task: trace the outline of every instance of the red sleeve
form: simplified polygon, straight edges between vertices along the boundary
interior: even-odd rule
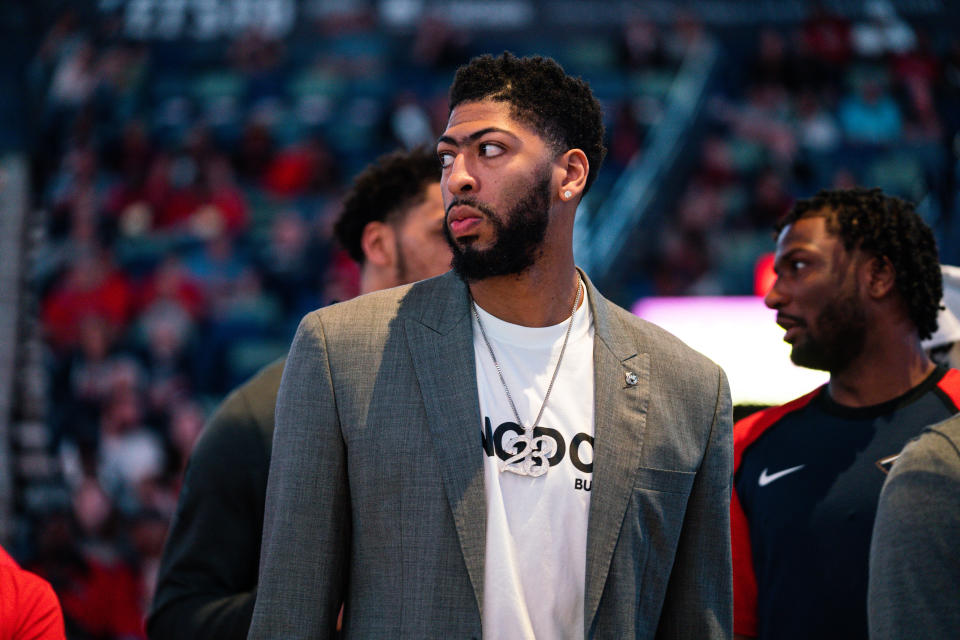
[[[731,532],[734,602],[734,633],[756,637],[757,622],[756,617],[757,595],[757,585],[753,565],[751,544],[749,534],[749,526],[741,505],[735,488],[733,489],[731,504]]]
[[[960,372],[956,369],[950,368],[937,384],[938,388],[942,390],[953,402],[956,407],[960,409]]]
[[[21,617],[18,635],[14,636],[16,640],[65,640],[65,631],[63,615],[56,595],[49,583],[32,573],[21,571],[22,588],[20,605]]]
[[[51,586],[42,578],[32,573],[20,569],[16,563],[0,548],[0,620],[0,636],[6,640],[65,640],[65,630],[63,617],[59,602]]]
[[[731,532],[734,602],[734,633],[749,636],[757,636],[757,603],[758,589],[753,562],[749,525],[734,484],[731,494]],[[734,475],[738,472],[745,450],[769,428],[775,424],[784,416],[805,406],[821,391],[822,387],[784,405],[753,414],[737,422],[734,427]]]

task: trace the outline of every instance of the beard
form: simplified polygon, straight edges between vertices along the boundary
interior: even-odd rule
[[[405,255],[404,248],[401,244],[399,237],[395,237],[394,243],[396,259],[395,272],[395,279],[398,284],[403,284],[417,280],[420,278],[411,278],[408,272]]]
[[[452,269],[465,281],[475,281],[497,276],[520,274],[534,264],[539,256],[549,221],[550,183],[549,168],[540,173],[540,178],[502,219],[493,209],[468,197],[457,198],[454,203],[468,205],[483,213],[493,228],[494,234],[493,244],[485,249],[479,249],[469,244],[459,244],[453,237],[446,222],[444,226],[444,234],[452,251]]]
[[[827,371],[833,373],[843,370],[862,353],[865,345],[867,322],[866,314],[857,294],[858,290],[851,293],[838,295],[823,308],[807,331],[807,338],[794,343],[790,356],[793,363],[806,368]],[[810,330],[816,330],[816,335]]]

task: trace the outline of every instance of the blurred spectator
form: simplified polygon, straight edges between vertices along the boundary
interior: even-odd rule
[[[685,8],[676,10],[673,28],[665,33],[664,42],[665,50],[669,58],[677,61],[681,60],[692,50],[703,45],[707,39],[706,29],[700,17],[692,9]]]
[[[916,45],[916,37],[912,28],[897,15],[894,6],[887,0],[870,0],[866,5],[867,20],[854,25],[851,34],[854,51],[859,55],[866,58],[879,58],[888,53],[901,54],[910,50]]]
[[[189,400],[183,400],[174,404],[171,413],[169,435],[174,454],[176,477],[179,482],[195,443],[202,430],[206,417],[204,412],[197,403]]]
[[[140,356],[145,375],[147,411],[155,424],[165,418],[171,407],[194,392],[189,348],[194,331],[193,320],[181,306],[170,303],[156,303],[140,317],[139,324],[143,334]]]
[[[142,620],[143,616],[136,572],[119,555],[87,552],[81,547],[79,531],[72,515],[68,513],[51,514],[39,524],[37,538],[37,562],[29,568],[51,583],[61,600],[68,637],[82,639],[105,638],[111,640],[145,639]]]
[[[934,86],[939,100],[938,110],[942,117],[949,134],[954,135],[960,128],[960,37],[955,36],[948,48],[943,59],[942,76],[942,81]]]
[[[771,169],[766,169],[761,171],[757,177],[752,190],[751,204],[748,209],[747,216],[751,227],[759,229],[770,229],[788,211],[793,201],[788,191],[783,177],[778,171]]]
[[[464,49],[467,39],[465,34],[454,28],[445,21],[433,15],[428,14],[418,21],[416,34],[412,49],[412,58],[415,64],[432,69],[450,69],[465,61],[465,54]]]
[[[231,44],[228,55],[234,67],[246,76],[247,98],[252,105],[264,99],[282,95],[280,67],[284,53],[284,46],[281,40],[269,37],[257,30],[251,29],[242,34]]]
[[[201,196],[198,189],[199,168],[195,159],[180,149],[174,156],[166,153],[158,155],[151,167],[145,187],[148,201],[151,205],[152,221],[152,228],[161,231],[168,231],[184,227],[189,218],[201,206]]]
[[[612,126],[611,142],[606,161],[611,162],[622,168],[626,166],[641,148],[644,132],[633,112],[631,102],[623,101],[617,105]]]
[[[134,514],[140,506],[140,490],[144,484],[162,475],[165,464],[165,455],[162,440],[143,424],[143,403],[140,395],[133,389],[116,389],[106,403],[102,417],[99,449],[98,474],[103,487],[114,502],[125,512]]]
[[[145,509],[135,515],[129,527],[130,546],[138,569],[136,593],[138,595],[137,606],[140,612],[147,612],[154,596],[161,556],[171,513],[164,514],[155,510]],[[139,637],[145,637],[145,631],[141,630]],[[141,629],[145,628],[141,621]]]
[[[287,210],[276,215],[271,223],[268,243],[262,248],[257,261],[264,278],[264,287],[278,299],[287,317],[300,317],[310,309],[320,306],[319,291],[320,274],[325,270],[329,251],[328,247],[312,234],[306,222],[297,211]]]
[[[96,63],[96,51],[89,42],[79,42],[74,50],[67,55],[62,56],[54,72],[50,87],[50,100],[54,105],[69,107],[79,107],[89,99],[97,85]]]
[[[262,122],[250,118],[244,126],[240,139],[234,152],[233,161],[241,179],[249,184],[255,184],[260,182],[267,168],[271,163],[276,152],[273,137],[268,127]]]
[[[110,499],[95,476],[89,475],[84,475],[75,488],[72,495],[72,506],[78,528],[80,538],[88,548],[92,548],[103,554],[109,553],[109,549],[102,547],[116,534],[117,514]]]
[[[99,316],[107,323],[111,331],[120,334],[127,326],[133,306],[133,294],[128,278],[114,266],[109,250],[93,250],[81,252],[69,269],[45,300],[42,311],[45,329],[52,345],[62,353],[78,344],[80,320],[88,316]]]
[[[59,360],[60,365],[55,374],[53,385],[53,395],[54,405],[52,421],[55,426],[56,442],[62,436],[83,444],[97,443],[100,411],[110,392],[110,385],[114,370],[120,365],[121,358],[115,349],[116,333],[104,318],[96,315],[88,315],[78,320],[80,332],[79,343]]]
[[[704,184],[720,189],[736,186],[740,181],[734,162],[730,141],[719,135],[713,134],[706,137],[701,148],[700,165],[697,175],[693,182],[694,187]]]
[[[206,305],[205,293],[201,285],[190,273],[176,254],[166,254],[153,273],[141,287],[138,308],[142,314],[155,305],[176,305],[188,313],[192,319],[196,320],[204,316]]]
[[[267,192],[280,197],[290,197],[328,190],[338,183],[339,173],[330,151],[325,141],[318,136],[312,136],[306,140],[283,149],[276,154],[264,169],[263,186]]]
[[[801,93],[797,101],[797,122],[800,147],[805,150],[817,153],[828,153],[836,149],[841,141],[841,134],[837,121],[829,110],[825,109],[819,97],[813,92],[808,90]]]
[[[152,222],[153,212],[147,199],[146,184],[154,158],[154,151],[148,136],[146,125],[140,120],[133,120],[125,123],[120,138],[108,147],[105,157],[107,166],[121,178],[113,184],[105,197],[105,209],[124,226],[123,220],[128,218],[135,207],[146,207],[147,221],[137,226],[136,231],[142,233],[147,230]]]
[[[846,65],[852,55],[851,26],[848,20],[837,14],[830,12],[821,0],[817,0],[812,3],[812,7],[809,17],[804,21],[800,34],[800,43],[803,50],[809,57],[822,63],[824,68]]]
[[[635,13],[627,22],[621,34],[619,42],[619,52],[620,64],[627,69],[646,70],[653,68],[666,68],[670,62],[664,47],[663,39],[657,24],[641,13]]]
[[[770,86],[783,88],[795,94],[801,87],[801,67],[797,62],[792,51],[788,50],[784,36],[776,30],[770,27],[761,29],[759,34],[758,51],[750,68],[749,82],[755,86],[762,87]]]
[[[53,177],[49,189],[49,195],[52,206],[52,234],[58,238],[68,236],[76,244],[88,244],[95,240],[96,233],[100,226],[100,209],[107,193],[107,186],[99,174],[99,162],[95,149],[88,145],[78,145],[72,147],[66,154],[60,167]]]
[[[237,281],[247,264],[238,252],[235,238],[224,231],[215,231],[201,245],[188,253],[184,259],[184,266],[190,278],[200,286],[212,314],[220,313],[230,297]]]
[[[394,106],[390,118],[390,124],[392,133],[399,145],[405,148],[413,148],[417,146],[435,144],[435,139],[429,117],[425,110],[419,103],[415,95],[410,92],[403,92],[394,101]]]
[[[213,155],[203,165],[199,181],[200,204],[191,214],[188,223],[191,232],[200,238],[208,238],[223,232],[236,235],[246,229],[249,221],[246,199],[234,180],[233,171],[226,158],[220,155]]]
[[[849,141],[858,143],[885,144],[895,141],[902,133],[903,119],[900,108],[894,99],[876,79],[864,79],[858,88],[841,102],[839,113],[839,119],[844,135]]]
[[[711,278],[711,255],[704,235],[700,232],[683,233],[669,230],[665,235],[654,278],[655,294],[661,296],[696,295],[707,295],[719,293],[719,284]]]

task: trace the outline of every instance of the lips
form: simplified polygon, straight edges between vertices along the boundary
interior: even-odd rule
[[[451,234],[456,237],[471,234],[482,220],[482,215],[471,207],[464,205],[458,205],[451,208],[448,214],[448,224]]]
[[[784,314],[778,314],[776,318],[776,323],[786,331],[783,338],[785,342],[791,343],[798,333],[805,326],[805,322],[802,319]]]

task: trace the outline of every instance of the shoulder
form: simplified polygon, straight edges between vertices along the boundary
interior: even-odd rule
[[[947,421],[933,425],[908,444],[894,464],[884,483],[880,496],[875,534],[889,538],[898,536],[911,541],[930,540],[943,550],[935,553],[943,557],[953,552],[955,535],[960,529],[960,417],[955,416]],[[898,549],[901,554],[907,552],[902,544]]]
[[[373,292],[318,309],[305,317],[314,318],[323,324],[325,328],[342,327],[347,330],[352,327],[365,326],[382,323],[386,319],[395,317],[401,302],[410,289],[411,284]]]
[[[235,465],[258,465],[269,458],[274,426],[274,415],[277,396],[285,360],[281,359],[266,366],[245,383],[231,392],[216,410],[201,433],[191,457],[190,464],[194,474],[199,469],[206,469],[215,474],[221,471],[229,471]]]
[[[467,313],[467,287],[452,271],[439,276],[409,284],[365,294],[349,300],[316,310],[305,317],[303,323],[322,326],[324,335],[338,337],[359,335],[373,331],[386,331],[399,320],[413,320],[429,325],[442,325],[443,321]]]
[[[659,413],[667,423],[675,425],[682,424],[710,429],[713,419],[703,420],[708,417],[719,417],[727,434],[730,429],[730,398],[729,385],[723,370],[714,362],[662,328],[638,317],[601,297],[594,302],[597,349],[603,343],[625,367],[634,368],[649,384],[649,398],[656,398]],[[709,430],[700,434],[706,436]]]
[[[289,355],[289,362],[299,368],[304,358],[323,353],[332,361],[351,360],[384,352],[389,340],[401,335],[409,324],[422,325],[440,334],[445,334],[469,316],[468,295],[466,285],[452,271],[443,275],[410,284],[371,293],[314,311],[303,318]]]
[[[739,468],[742,457],[747,448],[755,442],[767,431],[785,417],[801,410],[808,405],[820,393],[822,386],[785,404],[758,411],[736,422],[734,426],[734,461],[735,469]]]
[[[960,413],[951,418],[927,428],[922,434],[906,445],[891,471],[891,479],[912,471],[928,472],[953,476],[960,480]]]
[[[949,445],[950,450],[957,451],[960,446],[960,413],[950,418],[933,426],[929,427],[928,431],[931,435],[929,436],[925,435],[921,438],[929,438],[932,442],[934,439],[934,434],[943,440],[938,440],[941,446]]]
[[[211,420],[211,428],[229,428],[229,425],[243,424],[250,427],[254,426],[262,430],[269,430],[272,424],[277,392],[282,376],[285,360],[281,358],[264,367],[248,380],[229,394],[217,410]]]

